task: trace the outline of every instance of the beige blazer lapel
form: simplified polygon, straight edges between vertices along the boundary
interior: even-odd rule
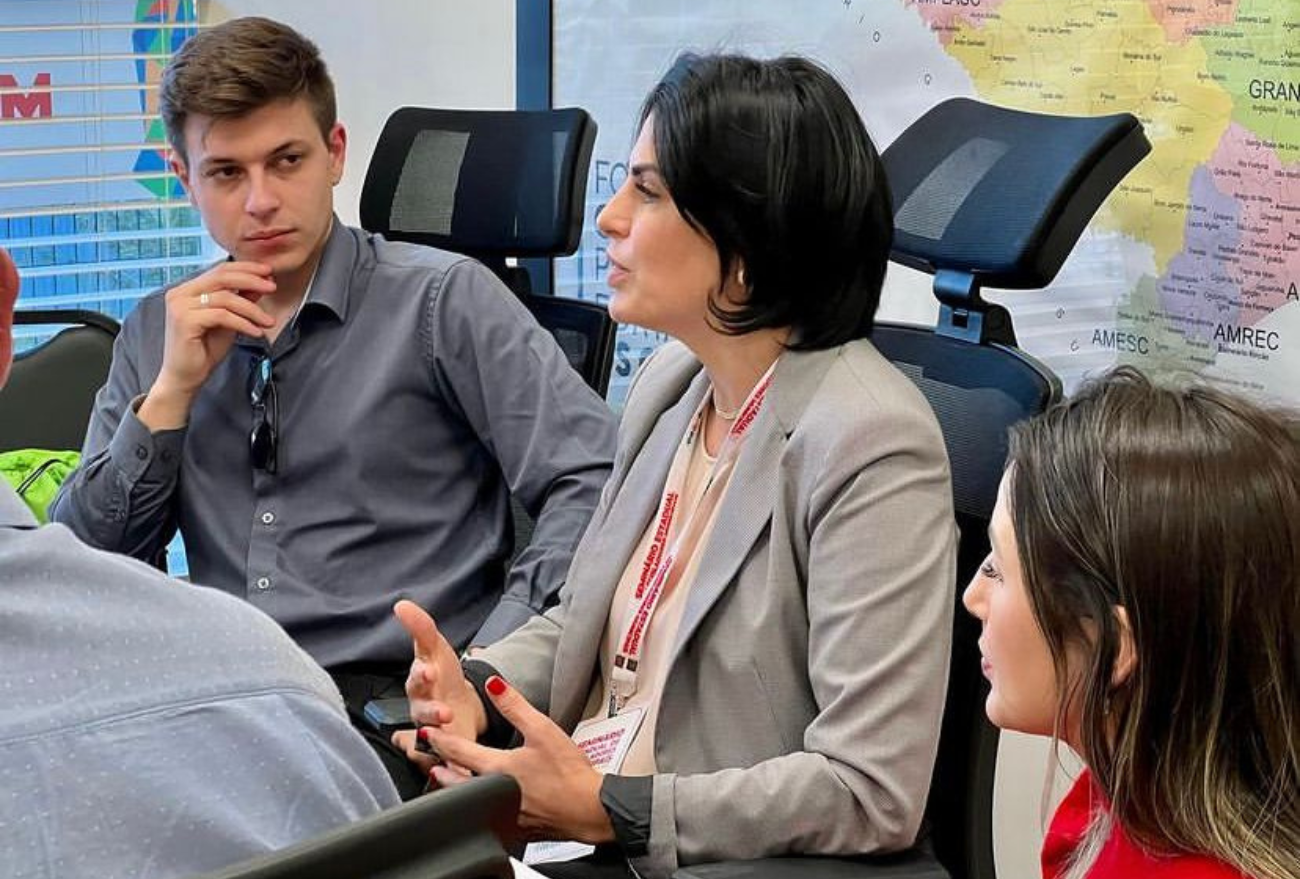
[[[708,380],[700,363],[679,343],[670,343],[665,348],[661,348],[643,368],[662,365],[662,369],[648,371],[635,378],[620,425],[619,442],[612,471],[605,490],[612,496],[619,497],[626,481],[636,466],[645,444],[663,419],[679,419],[681,423],[675,444],[685,432],[690,417],[708,387]],[[601,526],[609,519],[615,505],[611,504],[601,519],[590,522],[589,529]],[[667,466],[661,479],[666,479]],[[671,462],[672,450],[667,459]]]
[[[739,569],[768,525],[781,476],[780,468],[786,442],[837,353],[834,349],[826,351],[785,353],[778,364],[766,401],[746,440],[731,476],[709,541],[703,552],[680,622],[670,662],[675,662],[686,644],[710,610],[737,577]]]
[[[625,425],[625,440],[629,445],[622,471],[610,477],[619,481],[611,487],[613,499],[598,527],[594,540],[577,556],[569,577],[575,603],[582,602],[581,608],[573,607],[566,617],[566,635],[557,649],[551,705],[553,715],[565,729],[577,723],[588,694],[591,670],[597,667],[599,648],[609,617],[616,587],[659,503],[672,460],[694,412],[709,385],[697,361],[691,360],[695,368],[666,378],[672,379],[645,390],[654,396],[638,400],[635,409],[624,414],[639,420]]]

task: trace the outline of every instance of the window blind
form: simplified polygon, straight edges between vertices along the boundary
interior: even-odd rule
[[[23,279],[20,307],[89,308],[122,319],[142,295],[193,272],[218,255],[177,180],[168,171],[169,152],[158,110],[158,87],[162,71],[174,51],[198,29],[198,0],[0,0],[0,243],[13,255]],[[19,348],[38,342],[35,336],[18,336]]]

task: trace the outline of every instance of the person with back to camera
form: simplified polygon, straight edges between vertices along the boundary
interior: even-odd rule
[[[192,36],[169,62],[160,89],[160,109],[174,155],[170,162],[212,236],[231,258],[144,298],[126,319],[87,433],[82,466],[64,483],[50,514],[92,545],[151,560],[180,528],[194,581],[243,597],[271,615],[336,679],[358,728],[369,734],[361,712],[371,698],[402,695],[409,647],[389,608],[403,594],[438,614],[457,649],[498,639],[553,602],[610,467],[615,437],[614,414],[571,367],[555,340],[491,272],[467,256],[396,242],[345,225],[333,213],[333,189],[343,174],[347,137],[337,117],[333,83],[315,44],[284,24],[254,17],[229,20]],[[371,740],[407,796],[420,792],[425,782],[383,736]],[[512,547],[511,496],[537,519],[532,539],[505,571]]]
[[[997,726],[1063,740],[1087,765],[1056,812],[1042,852],[1045,879],[1230,879],[1300,879],[1300,435],[1293,420],[1212,388],[1160,388],[1130,368],[1123,368],[1012,432],[1009,460],[990,528],[992,552],[964,594],[965,605],[982,623],[981,649],[991,686],[986,713]]]
[[[0,481],[0,694],[0,875],[10,879],[161,879],[191,876],[307,839],[398,803],[397,793],[375,754],[352,728],[330,678],[262,612],[215,590],[179,587],[174,580],[139,562],[86,547],[61,525],[40,526],[10,485]],[[0,247],[0,387],[9,372],[18,277],[9,254]]]
[[[807,60],[686,55],[646,98],[626,180],[597,219],[609,243],[612,316],[674,337],[644,363],[628,392],[613,473],[577,553],[559,606],[461,664],[430,618],[410,603],[396,606],[417,651],[406,686],[422,730],[397,736],[439,784],[455,784],[465,771],[510,773],[522,783],[522,827],[534,837],[604,844],[593,861],[545,868],[621,872],[667,878],[678,864],[782,854],[852,854],[907,849],[919,830],[937,746],[954,607],[955,535],[948,464],[938,424],[922,395],[869,342],[892,236],[890,201],[882,165],[848,96],[829,74]],[[417,749],[420,736],[448,762],[439,766]],[[517,730],[523,746],[501,750]]]

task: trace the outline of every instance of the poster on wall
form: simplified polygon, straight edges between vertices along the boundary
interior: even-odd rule
[[[1054,283],[1045,291],[988,292],[1011,310],[1021,345],[1060,375],[1068,393],[1086,376],[1123,362],[1157,373],[1201,375],[1264,399],[1300,406],[1300,32],[1300,4],[1292,0],[1084,0],[1065,4],[1026,0],[727,0],[631,3],[626,0],[554,0],[554,105],[588,108],[600,127],[588,182],[584,238],[578,254],[556,264],[557,293],[607,302],[605,242],[594,224],[599,209],[622,182],[641,99],[682,50],[811,55],[846,85],[878,146],[885,147],[911,122],[940,100],[960,95],[1018,109],[1078,115],[1131,112],[1141,120],[1154,149],[1105,202]],[[617,405],[637,364],[664,339],[627,326],[620,331],[610,398]],[[882,316],[890,316],[890,281]]]
[[[29,306],[87,308],[121,319],[145,293],[183,275],[215,256],[180,185],[167,169],[168,152],[158,110],[158,87],[167,59],[198,27],[197,0],[41,0],[0,0],[0,221],[0,244],[8,249],[24,275],[23,299]],[[41,342],[49,328],[32,328],[20,334],[19,345]]]
[[[161,28],[158,24],[194,21],[194,0],[167,5],[139,0],[106,0],[88,9],[83,2],[14,3],[10,0],[0,5],[7,28],[0,35],[0,120],[5,121],[4,148],[12,151],[0,169],[0,207],[7,215],[30,209],[114,201],[140,201],[146,192],[155,197],[184,197],[177,182],[166,176],[165,149],[145,147],[145,143],[163,143],[162,124],[157,118],[157,84],[169,53],[195,30],[188,26]]]

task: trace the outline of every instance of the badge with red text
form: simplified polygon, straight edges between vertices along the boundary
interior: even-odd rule
[[[580,724],[571,737],[597,771],[603,774],[616,774],[620,768],[643,720],[646,707],[638,706],[613,717],[593,719]],[[589,844],[567,841],[531,843],[526,847],[523,860],[525,864],[574,860],[592,853],[595,848]]]
[[[614,774],[618,773],[644,716],[645,708],[641,706],[611,717],[595,718],[582,723],[575,729],[572,738],[595,768],[603,774]]]

